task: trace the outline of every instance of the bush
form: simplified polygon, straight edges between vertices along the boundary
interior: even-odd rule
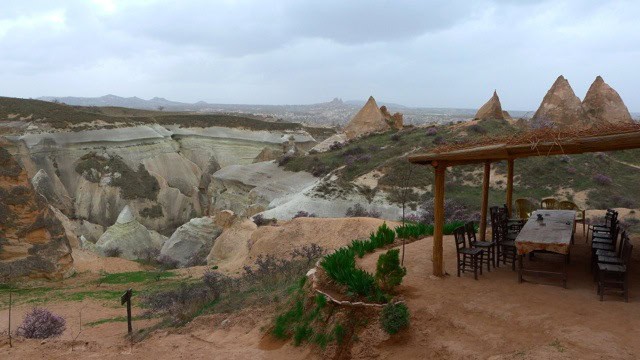
[[[399,250],[397,249],[392,249],[380,255],[377,262],[376,272],[375,276],[379,286],[386,291],[390,291],[396,286],[400,285],[404,276],[406,275],[406,269],[400,265]]]
[[[316,217],[318,216],[314,213],[310,213],[300,210],[302,211],[298,211],[293,217],[293,218],[306,217]]]
[[[409,325],[409,311],[406,305],[402,303],[396,304],[391,304],[391,303],[384,307],[380,318],[381,328],[391,335],[398,333],[402,329]]]
[[[160,255],[160,249],[152,247],[149,247],[144,249],[133,252],[136,257],[136,258],[148,264],[151,264],[157,261],[157,259]]]
[[[381,213],[373,210],[367,211],[363,206],[359,204],[355,204],[353,207],[349,207],[347,210],[345,215],[348,217],[366,217],[379,218],[381,215]]]
[[[290,162],[293,158],[293,156],[288,154],[285,154],[277,159],[277,162],[279,166],[283,166]]]
[[[475,124],[468,126],[468,129],[470,132],[482,135],[487,134],[488,130],[483,127],[479,125]]]
[[[41,308],[35,308],[26,314],[22,323],[17,330],[17,334],[26,338],[33,339],[44,339],[61,336],[66,328],[66,322],[63,317],[53,314],[49,310]]]
[[[167,255],[160,255],[157,259],[157,261],[159,265],[163,270],[174,269],[178,268],[180,262],[176,260]]]
[[[257,214],[259,215],[255,215],[252,220],[258,227],[263,226],[269,225],[273,223],[275,223],[278,221],[274,218],[266,218],[261,214]]]
[[[433,139],[432,143],[435,145],[442,145],[446,143],[446,140],[441,136],[437,136]]]
[[[344,143],[339,142],[335,141],[330,145],[329,150],[333,151],[342,149],[344,147]]]
[[[207,270],[203,276],[203,281],[207,288],[209,289],[211,296],[214,300],[218,299],[221,295],[229,290],[234,287],[235,283],[234,279],[220,273],[211,270]]]
[[[435,136],[437,133],[437,129],[435,127],[431,127],[427,129],[426,134],[428,136]]]
[[[379,227],[375,233],[370,233],[370,240],[376,248],[380,248],[386,245],[392,244],[395,239],[395,232],[389,228],[385,222]]]
[[[112,247],[114,248],[109,248],[104,250],[105,256],[108,257],[118,257],[122,254],[122,250],[121,249],[117,247]]]
[[[396,233],[399,238],[410,239],[417,239],[424,236],[433,235],[433,225],[428,225],[421,223],[405,223],[405,225],[397,227],[395,230]]]
[[[164,215],[162,207],[159,203],[150,207],[142,209],[139,214],[144,217],[153,219],[162,217]]]
[[[603,186],[610,186],[612,183],[613,182],[611,178],[608,176],[601,174],[597,174],[593,176],[593,181],[597,184]]]

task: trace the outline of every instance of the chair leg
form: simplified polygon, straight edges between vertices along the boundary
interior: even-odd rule
[[[490,272],[491,270],[491,258],[489,249],[486,250],[486,255],[487,271]]]
[[[460,277],[461,275],[461,267],[460,256],[458,253],[457,258],[457,276]]]
[[[477,256],[473,256],[472,258],[472,262],[474,271],[474,279],[477,280],[478,280],[478,275]]]
[[[629,303],[629,293],[628,295],[629,290],[628,277],[628,272],[625,272],[624,277],[623,288],[624,292],[625,302]]]

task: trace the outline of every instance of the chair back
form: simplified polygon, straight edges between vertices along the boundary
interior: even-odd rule
[[[465,231],[465,226],[461,226],[453,230],[453,232],[456,246],[456,250],[458,253],[460,249],[466,248]]]
[[[558,209],[558,202],[556,199],[552,198],[546,198],[541,201],[541,208],[544,209],[551,210]]]
[[[528,219],[536,208],[535,204],[528,199],[522,198],[520,198],[515,200],[515,204],[517,215],[520,219]]]
[[[570,201],[564,200],[565,201],[560,201],[558,204],[558,209],[563,210],[570,210],[581,211],[581,209],[574,203]]]
[[[621,245],[618,249],[617,254],[618,252],[618,257],[622,258],[623,256],[622,251],[623,253],[624,247],[627,245],[625,244],[630,242],[630,241],[628,236],[626,230],[623,230],[621,233]]]
[[[476,236],[474,223],[475,222],[471,221],[465,224],[465,229],[469,244],[471,244],[477,241],[477,237]]]

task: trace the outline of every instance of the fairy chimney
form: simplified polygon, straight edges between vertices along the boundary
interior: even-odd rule
[[[632,118],[626,106],[618,93],[605,82],[601,76],[597,76],[587,92],[582,104],[585,111],[592,123],[597,124],[608,123],[612,124],[627,123],[633,123]]]
[[[366,103],[344,128],[344,131],[348,139],[352,139],[370,133],[390,130],[392,128],[385,119],[383,112],[378,106],[374,98],[371,95]]]
[[[473,119],[483,120],[490,119],[498,119],[502,120],[505,119],[505,114],[509,117],[507,112],[502,110],[501,103],[496,91],[494,90],[493,96],[478,110]]]
[[[580,100],[575,94],[568,81],[561,75],[556,80],[543,99],[538,109],[532,118],[532,122],[539,124],[543,124],[560,128],[575,127],[583,127],[588,125],[588,118],[583,108]]]

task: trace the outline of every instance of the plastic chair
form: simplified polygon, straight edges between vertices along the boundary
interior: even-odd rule
[[[515,200],[515,204],[517,216],[521,219],[525,219],[526,220],[530,218],[533,211],[537,209],[534,203],[532,202],[528,199],[522,198],[520,198]]]
[[[555,210],[558,209],[558,202],[556,199],[552,198],[546,198],[541,201],[541,209],[551,210]]]
[[[558,208],[562,210],[572,210],[576,211],[576,217],[575,222],[578,223],[582,223],[583,225],[583,235],[586,241],[587,237],[586,228],[586,221],[585,210],[580,209],[576,204],[570,201],[560,201],[558,205]]]

